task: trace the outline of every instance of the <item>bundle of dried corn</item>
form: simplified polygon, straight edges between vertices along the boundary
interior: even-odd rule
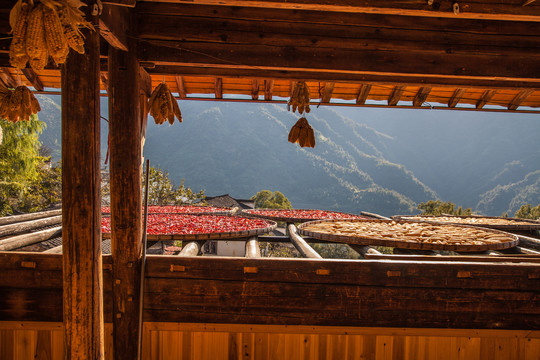
[[[176,100],[173,96],[166,83],[162,82],[154,89],[149,100],[148,107],[150,114],[154,119],[156,124],[163,124],[167,120],[172,126],[175,116],[177,117],[179,122],[182,122],[182,117],[180,109]]]
[[[10,64],[19,69],[25,68],[27,61],[33,69],[39,71],[47,65],[49,56],[51,56],[56,64],[64,63],[71,48],[79,53],[84,54],[84,39],[79,28],[84,27],[94,30],[93,26],[84,19],[84,14],[79,8],[85,4],[78,0],[42,0],[38,3],[33,0],[19,0],[11,10],[9,19],[12,30],[13,37],[10,48]]]
[[[35,114],[41,110],[39,103],[31,91],[25,86],[19,86],[13,90],[5,88],[0,88],[0,117],[14,123],[21,120],[29,120],[31,115]]]
[[[315,139],[314,132],[312,128],[305,117],[301,117],[292,128],[290,132],[288,137],[288,141],[292,143],[298,143],[302,147],[310,147],[315,148]]]
[[[309,89],[305,81],[299,81],[295,83],[293,92],[288,103],[288,109],[292,108],[294,113],[297,109],[300,115],[305,112],[309,113],[310,111],[309,102],[310,104],[310,98]]]

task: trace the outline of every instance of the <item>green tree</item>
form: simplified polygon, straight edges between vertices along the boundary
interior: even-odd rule
[[[288,199],[279,191],[272,192],[268,190],[262,190],[250,198],[255,201],[255,208],[283,209],[292,209],[292,205]]]
[[[29,195],[36,196],[35,186],[42,174],[45,158],[39,155],[39,149],[41,144],[39,141],[39,135],[47,124],[38,120],[37,116],[33,116],[27,121],[20,121],[16,123],[12,123],[5,120],[0,120],[0,125],[3,130],[3,138],[0,147],[0,215],[10,214],[14,211],[23,211],[35,208],[26,201]]]
[[[205,198],[204,190],[200,190],[198,193],[194,193],[190,188],[185,187],[183,178],[179,187],[177,187],[170,179],[168,173],[159,168],[150,167],[149,172],[149,192],[148,203],[152,205],[178,205],[203,201]]]
[[[516,212],[514,216],[514,217],[519,218],[527,219],[531,219],[535,220],[540,219],[540,204],[533,208],[531,204],[525,204],[527,205],[522,205]]]
[[[417,209],[422,211],[422,215],[434,215],[436,216],[445,214],[452,215],[471,215],[472,213],[471,208],[464,209],[460,206],[455,210],[455,204],[451,202],[442,202],[439,200],[430,200],[424,204],[423,202],[418,205]]]

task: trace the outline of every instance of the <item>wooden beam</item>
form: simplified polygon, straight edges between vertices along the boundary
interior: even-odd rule
[[[388,99],[388,105],[391,106],[396,106],[399,101],[402,95],[406,88],[406,86],[396,86],[392,91],[392,92]]]
[[[150,76],[146,70],[142,67],[139,68],[140,74],[140,79],[139,81],[142,92],[146,95],[149,99],[152,93],[152,80]]]
[[[297,232],[295,224],[288,224],[287,228],[289,233],[290,241],[300,253],[303,257],[318,259],[322,259],[322,256],[317,253]]]
[[[371,84],[360,84],[360,86],[357,97],[356,102],[357,105],[361,105],[365,104],[366,101],[372,86]]]
[[[206,241],[191,241],[193,242],[189,242],[185,245],[183,247],[178,256],[186,257],[193,256],[197,256],[199,253],[205,242]]]
[[[215,92],[215,98],[218,99],[222,99],[223,97],[223,91],[222,78],[218,77],[219,78],[215,78],[215,84],[214,82]]]
[[[264,80],[264,90],[265,88],[264,99],[265,101],[269,101],[272,100],[272,95],[274,83],[274,80]]]
[[[9,68],[5,67],[0,68],[0,79],[4,84],[6,87],[15,88],[21,84],[20,80],[17,79],[10,73]]]
[[[334,82],[326,82],[325,84],[322,92],[321,103],[330,103],[335,84]]]
[[[492,98],[495,95],[496,91],[497,90],[486,90],[479,99],[476,104],[476,108],[479,109],[483,108],[485,104],[487,104]]]
[[[353,14],[396,15],[448,18],[455,18],[452,2],[435,1],[431,4],[412,0],[403,1],[395,0],[369,0],[360,2],[353,0],[339,0],[330,2],[323,0],[316,1],[312,0],[306,1],[298,0],[294,1],[284,0],[244,0],[240,2],[236,0],[194,0],[193,3],[200,5],[240,6],[247,7],[286,9],[294,10],[299,12],[306,11],[344,12]],[[500,2],[496,3],[484,1],[476,2],[459,3],[461,8],[466,10],[459,13],[460,18],[518,21],[540,21],[540,6],[523,6],[508,2],[506,3]],[[106,0],[110,2],[121,2],[127,0]]]
[[[259,245],[258,237],[254,237],[249,239],[246,242],[246,258],[259,258],[261,257],[261,253]]]
[[[24,68],[26,69],[22,69],[22,72],[30,83],[31,83],[35,90],[39,91],[43,91],[44,89],[43,83],[35,71],[31,68]]]
[[[454,92],[448,103],[448,107],[453,108],[457,105],[463,96],[467,89],[461,88],[459,88],[454,91]]]
[[[59,224],[62,222],[62,216],[60,215],[55,216],[16,223],[0,226],[0,237],[14,235],[48,226]]]
[[[369,246],[353,244],[349,244],[349,246],[363,257],[366,258],[370,255],[381,255],[381,253],[375,249]]]
[[[0,217],[0,226],[19,222],[40,219],[63,214],[61,209],[56,210],[42,211],[38,212],[18,215],[14,215],[2,217]]]
[[[512,101],[508,106],[508,110],[516,110],[531,94],[535,91],[527,90],[522,90],[516,95]]]
[[[360,214],[364,216],[366,216],[372,218],[386,220],[391,220],[391,218],[374,213],[363,211]]]
[[[130,7],[132,8],[136,6],[136,0],[104,0],[103,2],[104,4],[108,4],[120,6],[125,7]]]
[[[416,107],[421,107],[428,97],[431,90],[431,87],[421,87],[417,93],[413,101],[413,106]]]
[[[178,95],[180,99],[185,99],[186,97],[186,92],[184,83],[183,76],[175,76],[175,80],[177,84]]]
[[[125,52],[109,47],[109,109],[110,167],[111,217],[111,249],[113,261],[113,335],[115,359],[137,359],[139,355],[139,341],[137,329],[139,325],[140,290],[142,245],[142,189],[141,185],[142,161],[140,91],[140,66],[135,52]],[[129,48],[136,48],[136,39],[129,38],[128,42]]]
[[[100,79],[101,83],[105,89],[106,92],[108,92],[108,86],[109,84],[108,77],[107,73],[101,72],[100,75]]]
[[[15,249],[30,245],[61,236],[62,232],[61,226],[26,234],[10,237],[0,240],[0,251],[6,251]]]
[[[64,354],[66,359],[104,359],[103,290],[101,240],[100,155],[100,55],[99,36],[96,32],[82,29],[85,40],[85,55],[71,52],[62,68],[62,193],[63,287]],[[85,18],[97,25],[97,19],[87,13]]]
[[[127,35],[126,33],[129,27],[125,20],[128,12],[128,9],[122,7],[109,5],[105,4],[99,19],[99,33],[109,45],[118,50],[128,51],[127,42]]]
[[[259,80],[255,79],[253,80],[252,81],[252,91],[251,89],[252,100],[258,100],[259,94]]]

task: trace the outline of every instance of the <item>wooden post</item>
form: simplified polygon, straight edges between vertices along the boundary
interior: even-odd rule
[[[138,337],[140,294],[142,223],[142,189],[141,184],[142,166],[140,80],[139,64],[136,57],[136,41],[128,41],[129,52],[124,52],[113,48],[109,48],[109,113],[110,161],[111,211],[111,247],[113,262],[113,323],[114,359],[137,359],[139,355]]]
[[[99,89],[100,57],[99,34],[94,31],[84,30],[85,48],[84,56],[71,50],[62,71],[61,83],[62,93],[62,169],[63,283],[63,311],[65,359],[104,359],[103,291],[102,282],[100,187],[100,100]],[[96,18],[87,15],[87,19],[97,24]]]

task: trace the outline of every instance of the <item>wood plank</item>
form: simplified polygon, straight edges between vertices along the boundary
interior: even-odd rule
[[[105,4],[99,18],[99,33],[109,45],[118,50],[128,51],[127,40],[127,32],[129,28],[125,19],[128,11],[125,7],[113,6]]]
[[[111,248],[113,260],[113,319],[114,359],[137,359],[140,352],[138,332],[133,330],[138,328],[140,300],[138,295],[140,291],[142,236],[142,189],[141,184],[142,162],[141,130],[142,116],[140,105],[140,66],[134,52],[123,52],[110,47],[109,52],[109,129],[111,158],[110,167],[111,207]],[[128,48],[136,47],[136,39],[128,39]]]
[[[9,237],[4,239],[0,240],[0,251],[6,251],[15,249],[30,245],[61,236],[62,232],[62,226],[58,226],[53,228],[52,228],[21,235]],[[60,218],[60,224],[61,222],[61,216]]]
[[[246,242],[246,257],[249,258],[259,258],[261,257],[261,253],[259,245],[258,237],[254,237],[249,239]]]
[[[259,80],[255,79],[253,79],[252,82],[252,89],[251,93],[252,97],[252,100],[258,100],[259,94]]]
[[[448,106],[451,108],[454,108],[459,102],[463,96],[467,89],[463,88],[459,88],[455,90],[454,93],[448,102]]]
[[[104,352],[103,321],[103,288],[101,250],[101,236],[100,161],[100,56],[99,33],[83,29],[85,40],[85,55],[71,52],[62,68],[62,170],[63,246],[63,314],[66,358],[71,359],[90,358],[103,360]],[[85,18],[97,25],[97,19],[87,13]]]
[[[295,247],[304,257],[309,258],[318,259],[322,259],[322,256],[317,253],[297,232],[296,226],[293,224],[288,224],[287,229],[288,229],[289,237],[291,242]]]
[[[218,77],[219,78],[215,78],[215,82],[214,87],[215,85],[215,98],[218,99],[222,99],[223,97],[223,83],[222,78]]]
[[[334,89],[335,83],[333,82],[326,82],[324,85],[323,91],[322,92],[321,103],[330,103]]]
[[[418,91],[413,101],[413,106],[416,107],[421,107],[426,100],[429,95],[431,91],[431,87],[421,87]]]
[[[46,331],[42,330],[37,332],[37,337],[35,350],[35,354],[34,358],[42,360],[53,360],[52,347],[52,337],[51,331]]]
[[[56,210],[44,211],[32,213],[17,215],[6,216],[0,218],[0,226],[20,222],[45,218],[59,215],[63,214],[61,209]]]
[[[357,105],[361,105],[365,104],[372,86],[371,84],[360,84],[360,89],[359,89],[357,97],[356,102]]]
[[[183,76],[175,76],[176,84],[177,82],[178,95],[180,99],[185,99],[186,97],[186,92],[184,83]]]
[[[400,100],[402,95],[406,88],[406,86],[397,86],[395,87],[394,87],[391,94],[388,99],[388,105],[391,106],[395,106]]]
[[[510,110],[516,110],[531,94],[532,96],[533,91],[529,90],[522,90],[517,94],[508,106],[509,111]]]
[[[236,0],[196,0],[192,2],[201,5],[212,5],[235,6],[269,8],[289,9],[298,11],[313,10],[331,12],[341,12],[373,14],[398,15],[455,18],[453,3],[435,2],[431,5],[427,3],[410,0],[406,1],[390,0],[370,0],[360,3],[353,0],[341,0],[329,2],[322,0],[317,1],[311,0],[244,0],[240,2]],[[500,2],[496,3],[485,1],[481,2],[472,2],[460,3],[461,7],[468,10],[460,12],[460,17],[471,19],[509,20],[510,21],[540,21],[540,8],[533,3],[532,6],[515,6],[515,4]],[[111,2],[126,0],[107,0]]]
[[[495,94],[496,92],[496,90],[486,90],[479,99],[476,104],[476,108],[479,109],[483,108],[483,106],[487,104]]]
[[[274,80],[264,80],[264,100],[267,101],[271,101],[272,99],[273,94],[271,93],[273,92]]]
[[[146,70],[142,67],[140,67],[139,70],[140,75],[140,79],[139,81],[141,90],[147,98],[151,98],[150,97],[152,93],[152,80],[150,76]]]
[[[31,68],[24,68],[26,69],[22,69],[22,72],[30,83],[31,83],[35,90],[39,91],[43,91],[44,90],[44,86],[40,78],[35,71]]]

